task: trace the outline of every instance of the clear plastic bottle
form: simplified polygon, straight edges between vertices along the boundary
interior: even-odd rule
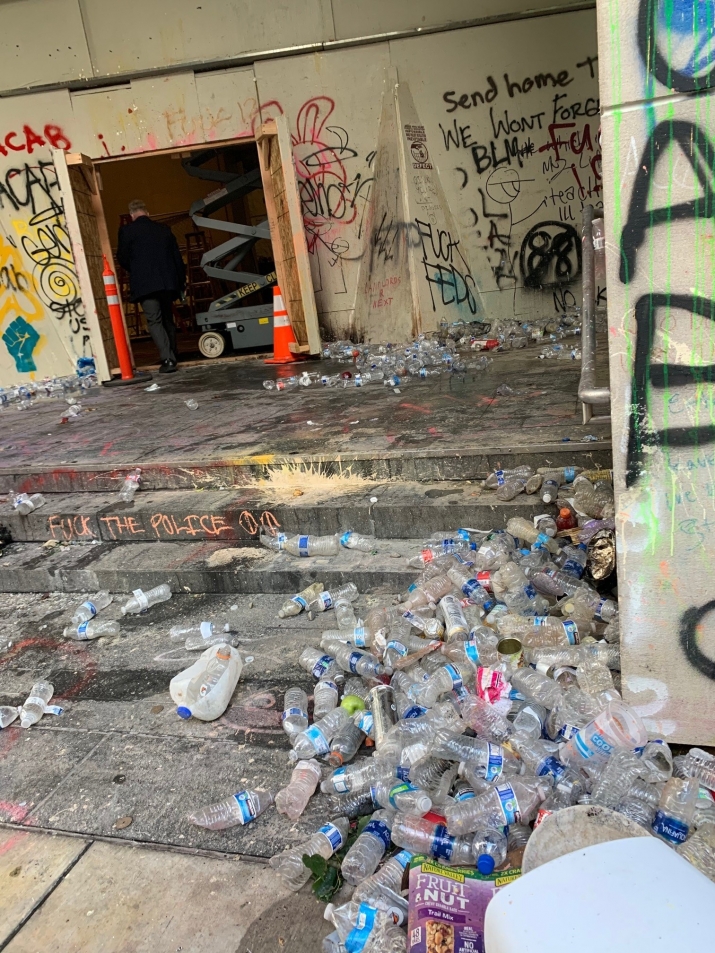
[[[325,907],[324,918],[336,927],[334,943],[329,937],[324,941],[322,953],[343,953],[346,949],[363,951],[370,953],[406,953],[406,940],[404,931],[395,924],[392,913],[377,909],[365,903],[358,904],[351,901],[339,907],[329,904]]]
[[[286,850],[270,858],[270,865],[279,875],[285,884],[293,891],[297,891],[310,879],[311,873],[309,868],[305,866],[302,859],[303,855],[323,857],[326,861],[343,847],[347,839],[349,828],[348,818],[341,817],[324,825],[301,845]]]
[[[639,773],[641,778],[650,783],[666,782],[673,774],[673,757],[672,752],[668,744],[661,740],[647,742],[639,760]]]
[[[523,540],[531,545],[537,545],[555,554],[559,552],[559,546],[556,540],[543,533],[539,532],[532,522],[522,517],[513,517],[507,523],[507,532],[516,538]]]
[[[317,720],[322,718],[337,707],[339,698],[339,689],[335,682],[328,678],[322,677],[315,685],[313,694],[314,706],[313,717]]]
[[[551,678],[531,668],[522,668],[516,670],[511,677],[511,683],[513,687],[527,698],[549,709],[553,709],[561,701],[563,694],[561,687]]]
[[[374,812],[375,807],[370,788],[356,793],[336,794],[330,795],[323,800],[321,806],[328,818],[332,819],[343,816],[352,819],[363,816],[370,815]]]
[[[268,379],[263,381],[263,386],[266,390],[279,392],[287,390],[293,389],[299,386],[299,380],[296,376],[275,380]]]
[[[229,645],[236,647],[239,641],[238,636],[225,630],[216,632],[205,638],[201,633],[187,637],[183,647],[188,651],[202,651],[209,647],[222,644]]]
[[[388,674],[392,673],[397,662],[401,659],[412,653],[418,652],[431,646],[437,648],[442,644],[437,640],[428,640],[417,636],[400,634],[399,636],[389,637],[386,643],[383,658],[384,667]]]
[[[373,553],[377,551],[379,547],[378,540],[374,537],[364,535],[350,531],[343,533],[340,537],[340,544],[345,548],[359,551],[367,553]]]
[[[540,739],[544,733],[545,728],[548,716],[548,711],[544,706],[534,703],[525,703],[515,715],[513,719],[514,732],[526,738],[534,740]]]
[[[261,545],[275,552],[282,552],[290,536],[284,533],[277,533],[269,534],[261,532],[259,536],[259,541]]]
[[[446,641],[452,641],[466,636],[469,630],[469,626],[462,610],[460,599],[450,593],[444,596],[440,601],[438,609],[444,619],[445,629]]]
[[[340,548],[338,535],[321,537],[315,536],[303,536],[299,535],[285,540],[284,551],[293,556],[299,557],[336,555]]]
[[[344,671],[364,677],[369,676],[378,676],[383,674],[385,670],[383,665],[370,653],[362,652],[346,645],[337,645],[335,653],[335,659]]]
[[[330,744],[330,750],[325,759],[331,767],[336,768],[353,759],[365,739],[365,732],[351,719],[332,737]]]
[[[338,628],[343,631],[348,630],[352,631],[357,625],[358,621],[350,599],[347,597],[340,597],[335,602],[334,609]]]
[[[555,503],[558,496],[560,485],[560,475],[556,473],[545,473],[543,479],[540,495],[542,502],[547,503]]]
[[[44,505],[46,501],[42,495],[38,493],[30,495],[24,493],[19,495],[13,500],[13,505],[15,509],[21,516],[25,516]]]
[[[333,657],[311,647],[306,647],[301,654],[298,661],[302,668],[311,674],[317,679],[326,678],[332,680],[338,679],[343,680],[343,673],[341,668]]]
[[[532,616],[544,616],[549,608],[547,601],[539,595],[526,576],[522,568],[515,563],[509,561],[493,574],[494,585],[504,590],[502,600],[513,613]]]
[[[501,501],[510,501],[525,491],[528,481],[520,477],[509,477],[502,482],[497,488],[495,494],[497,499]]]
[[[224,830],[240,825],[246,825],[264,812],[268,807],[274,803],[273,793],[261,789],[241,791],[222,801],[201,809],[189,815],[188,820],[195,825],[211,830]]]
[[[567,646],[574,645],[578,640],[578,626],[571,619],[561,619],[550,616],[521,616],[509,613],[501,616],[497,622],[497,629],[502,637],[517,637],[527,649],[548,646]]]
[[[521,760],[526,768],[527,774],[537,777],[549,776],[553,781],[563,796],[567,796],[571,803],[575,803],[586,790],[583,777],[579,773],[563,764],[558,757],[558,746],[552,742],[540,739],[535,740],[516,734],[511,740],[511,744],[517,751]]]
[[[517,477],[523,479],[525,483],[534,473],[533,469],[529,466],[525,465],[521,465],[511,469],[499,469],[494,471],[488,475],[485,481],[485,487],[489,489],[496,489],[508,479],[512,477]]]
[[[407,565],[411,567],[420,569],[433,562],[437,557],[450,554],[461,554],[466,556],[476,548],[467,540],[460,538],[446,538],[438,542],[429,542],[425,544],[419,554],[407,560]]]
[[[473,670],[471,666],[462,665],[458,663],[448,663],[437,670],[429,679],[417,694],[416,700],[418,704],[431,709],[443,694],[462,688],[465,682],[469,684],[473,679]]]
[[[91,596],[76,609],[70,621],[75,626],[91,619],[99,612],[111,604],[113,597],[108,591],[100,591]]]
[[[479,777],[491,782],[500,778],[519,774],[521,769],[519,761],[508,753],[501,745],[491,743],[479,738],[473,738],[460,733],[450,736],[444,736],[432,747],[432,754],[438,758],[444,758],[470,765]]]
[[[136,468],[126,476],[122,487],[119,494],[120,501],[127,503],[132,502],[135,495],[140,485],[142,472],[140,468]]]
[[[284,708],[281,721],[283,729],[291,740],[299,733],[307,728],[309,724],[308,714],[308,697],[305,691],[298,687],[292,687],[286,691],[284,698]]]
[[[460,801],[448,807],[446,813],[447,827],[450,834],[457,835],[467,834],[485,827],[500,827],[517,823],[528,823],[535,815],[538,807],[549,793],[551,788],[549,776],[540,778],[514,778],[496,785],[486,792],[472,799]]]
[[[671,846],[682,844],[687,840],[693,820],[699,792],[699,781],[695,778],[689,778],[685,780],[671,778],[664,787],[652,826],[653,833]]]
[[[105,636],[115,636],[119,635],[120,629],[120,625],[118,621],[90,619],[79,624],[66,627],[63,632],[63,637],[73,639],[79,641],[90,640]]]
[[[19,711],[17,707],[11,706],[0,706],[0,730],[4,729],[14,722],[19,717]]]
[[[194,623],[190,624],[177,624],[171,627],[169,633],[170,639],[177,642],[184,641],[191,636],[198,635],[203,639],[209,640],[214,635],[214,624],[209,621],[205,621],[198,624]]]
[[[565,594],[572,596],[581,588],[588,588],[586,583],[556,568],[546,567],[534,569],[526,566],[525,572],[537,591],[547,596],[559,597]]]
[[[686,842],[676,846],[676,851],[693,865],[712,881],[715,882],[715,849],[700,833],[694,833]]]
[[[408,628],[414,628],[430,639],[440,639],[444,633],[444,626],[439,619],[431,617],[427,614],[429,610],[425,607],[414,611],[410,610],[405,611],[401,616],[401,622],[404,621]],[[400,623],[393,623],[390,629],[391,634],[397,635],[401,634],[402,629]]]
[[[715,792],[715,757],[699,748],[691,748],[685,758],[682,764],[682,769],[685,777],[695,777],[706,787]]]
[[[463,719],[475,732],[479,736],[495,743],[500,744],[506,741],[512,733],[512,727],[505,717],[493,706],[478,696],[468,695],[461,703],[460,707]]]
[[[293,769],[289,784],[280,790],[275,797],[275,802],[278,812],[287,815],[291,821],[296,821],[304,811],[320,780],[322,775],[320,766],[316,760],[299,760]]]
[[[592,803],[605,807],[613,809],[627,797],[633,784],[638,777],[640,768],[639,760],[633,752],[622,748],[615,750],[603,767],[591,791]]]
[[[615,810],[646,829],[650,832],[655,815],[656,809],[654,806],[643,800],[632,795],[628,794],[615,808]]]
[[[307,760],[327,753],[330,749],[330,742],[332,738],[346,723],[350,717],[347,711],[341,707],[337,707],[311,726],[295,736],[293,743],[293,749],[290,755],[292,760]]]
[[[369,876],[374,873],[386,850],[390,848],[392,819],[395,815],[395,810],[379,810],[374,813],[371,820],[365,827],[344,858],[341,869],[344,878],[349,884],[356,885]]]
[[[481,585],[474,571],[465,568],[461,567],[450,567],[447,571],[447,575],[456,587],[460,589],[463,595],[467,596],[474,604],[482,606],[487,612],[493,606],[494,602],[492,595]]]
[[[432,806],[432,801],[428,794],[411,783],[393,778],[387,781],[380,779],[373,787],[373,797],[382,808],[395,810],[407,814],[421,816],[429,812]]]
[[[390,890],[398,894],[400,893],[405,870],[413,855],[409,850],[402,850],[388,858],[377,871],[362,881],[355,889],[352,899],[357,902],[368,901],[374,896],[376,891]]]
[[[610,701],[620,699],[620,693],[615,689],[612,676],[608,667],[598,660],[586,657],[580,660],[576,671],[579,687],[585,692],[595,698],[604,705]]]
[[[358,598],[358,591],[356,586],[351,582],[330,591],[325,591],[316,596],[308,605],[309,612],[314,616],[316,613],[325,611],[333,608],[337,600],[346,598],[353,602]]]
[[[439,600],[453,590],[453,584],[449,577],[443,574],[439,574],[420,584],[413,590],[403,604],[405,610],[413,610],[420,607]]]
[[[170,585],[168,583],[164,583],[146,592],[140,589],[134,590],[132,596],[122,608],[121,611],[123,615],[128,613],[137,614],[157,604],[170,600],[172,596]]]
[[[482,856],[490,858],[491,866],[487,860],[481,862],[483,867],[490,866],[488,871],[484,871],[479,867],[480,872],[491,873],[495,866],[502,863],[506,857],[507,838],[499,831],[483,831],[471,836],[457,837],[448,834],[446,826],[427,819],[398,813],[394,818],[391,835],[394,843],[412,852],[427,855],[449,866],[474,866]]]
[[[279,618],[285,618],[299,615],[302,611],[307,609],[309,604],[323,591],[324,587],[322,582],[316,582],[307,587],[299,593],[287,600],[278,611]]]
[[[605,761],[618,746],[632,751],[645,745],[648,739],[646,730],[639,716],[635,711],[619,701],[612,701],[587,725],[569,740],[560,753],[561,759],[566,763],[577,767],[589,761]]]
[[[620,649],[618,645],[610,645],[604,642],[584,643],[574,646],[555,647],[551,646],[537,647],[527,647],[525,654],[530,664],[560,667],[567,666],[576,666],[585,659],[590,658],[603,663],[611,669],[620,670]]]
[[[373,635],[365,625],[355,626],[351,629],[329,629],[322,632],[321,642],[334,641],[338,641],[351,644],[358,647],[362,648],[371,646],[373,642]]]
[[[28,728],[40,721],[47,705],[51,699],[54,691],[53,685],[45,681],[39,681],[33,685],[29,695],[22,707],[20,713],[21,727]]]
[[[350,764],[339,768],[321,783],[321,791],[326,794],[344,794],[348,793],[357,794],[368,791],[382,778],[394,777],[392,766],[381,763],[378,759],[373,758],[354,764]]]
[[[555,519],[547,515],[546,515],[535,518],[535,527],[540,534],[544,534],[550,537],[555,537],[558,531],[558,527]],[[539,549],[535,552],[540,553],[547,553],[548,551]]]

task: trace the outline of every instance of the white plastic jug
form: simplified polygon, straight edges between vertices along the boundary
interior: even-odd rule
[[[170,693],[173,700],[177,705],[177,714],[183,718],[193,717],[206,721],[214,720],[222,715],[228,705],[242,670],[243,662],[238,651],[228,644],[216,644],[204,651],[193,665],[179,673],[170,682]],[[211,672],[224,660],[228,662],[215,684],[211,684]]]

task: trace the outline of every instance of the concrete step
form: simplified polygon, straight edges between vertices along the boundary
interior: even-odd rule
[[[542,504],[538,496],[521,495],[511,502],[497,501],[495,493],[468,482],[378,484],[335,480],[316,487],[308,483],[297,497],[291,489],[277,491],[254,485],[237,491],[139,491],[131,504],[119,502],[116,493],[45,494],[46,505],[26,516],[19,515],[9,502],[0,505],[0,524],[10,530],[14,542],[53,541],[64,542],[148,542],[169,541],[189,543],[205,540],[257,544],[261,530],[279,529],[287,533],[334,534],[348,529],[385,539],[425,537],[439,531],[461,527],[502,528],[513,515],[531,519],[536,514],[553,511],[555,507]]]
[[[419,549],[421,539],[387,540],[381,552],[373,555],[342,549],[337,556],[296,558],[283,553],[276,554],[262,547],[227,546],[222,542],[87,543],[81,542],[68,544],[16,543],[4,548],[0,563],[0,592],[90,592],[104,589],[119,593],[128,593],[137,588],[148,589],[168,581],[174,592],[212,593],[283,593],[292,595],[318,579],[328,588],[353,581],[361,593],[376,591],[392,593],[404,590],[413,582],[418,571],[407,566],[405,560]]]
[[[303,474],[312,479],[344,479],[346,475],[365,480],[416,482],[479,480],[498,467],[509,468],[524,464],[536,468],[548,466],[612,467],[611,437],[606,427],[599,425],[592,428],[600,439],[585,443],[576,437],[563,441],[556,426],[545,427],[538,437],[516,435],[507,446],[490,441],[490,437],[456,439],[454,448],[423,449],[402,449],[393,451],[329,452],[322,454],[274,453],[218,458],[198,454],[193,458],[156,460],[157,452],[141,453],[109,466],[102,462],[67,465],[20,464],[0,469],[0,493],[13,488],[23,492],[116,492],[126,474],[137,466],[142,467],[142,485],[145,490],[207,489],[223,490],[242,487],[289,474]]]

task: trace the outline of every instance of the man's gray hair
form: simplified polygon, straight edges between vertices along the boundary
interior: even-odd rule
[[[144,201],[139,199],[136,199],[129,202],[128,207],[129,214],[133,214],[140,211],[148,212],[148,209]]]

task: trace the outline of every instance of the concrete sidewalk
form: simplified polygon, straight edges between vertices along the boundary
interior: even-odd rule
[[[0,950],[9,953],[160,953],[282,953],[316,950],[331,927],[322,919],[323,907],[306,887],[296,895],[288,892],[266,864],[210,858],[37,833],[0,830]]]

